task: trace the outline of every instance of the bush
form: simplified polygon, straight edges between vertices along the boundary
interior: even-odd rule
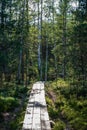
[[[66,106],[65,104],[62,108],[61,106],[61,111],[63,118],[67,119],[69,121],[75,118],[78,114],[78,112],[74,110],[74,109],[70,107],[66,104]]]
[[[55,103],[56,109],[58,107],[59,109],[62,105],[63,107],[65,103],[66,105],[66,100],[65,99],[62,95],[58,95],[58,96]]]
[[[12,97],[0,97],[0,104],[1,108],[0,106],[0,112],[6,112],[11,110],[15,110],[13,109],[19,105],[19,101],[16,99]]]
[[[73,119],[70,123],[75,130],[86,130],[87,128],[87,122],[85,121],[80,117],[77,117]]]
[[[51,118],[54,119],[58,118],[58,112],[55,108],[54,104],[50,98],[46,97],[46,101],[48,106],[48,111]]]
[[[25,111],[26,107],[24,105],[23,108],[19,111],[21,112],[17,113],[16,118],[14,120],[10,121],[9,126],[9,130],[22,130],[23,122],[25,114]]]
[[[28,88],[23,86],[18,86],[20,87],[16,88],[15,95],[13,96],[17,97],[21,97],[22,94],[26,94],[28,90]]]
[[[65,128],[65,123],[60,120],[58,121],[57,121],[53,129],[54,130],[64,130]]]
[[[46,102],[48,106],[53,106],[54,108],[54,105],[52,101],[53,100],[47,97],[46,98]]]
[[[58,116],[59,113],[57,112],[59,111],[54,108],[50,106],[51,107],[48,107],[49,116],[53,119],[57,119],[59,115]]]

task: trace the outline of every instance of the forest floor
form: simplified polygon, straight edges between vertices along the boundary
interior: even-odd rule
[[[10,83],[5,82],[5,84],[4,82],[0,88],[0,107],[1,105],[0,110],[0,130],[21,130],[22,126],[25,113],[27,103],[29,95],[31,88],[31,86],[27,87],[24,87],[24,85],[18,85],[14,83],[8,82]]]
[[[56,80],[58,81],[48,82],[46,84],[46,99],[48,106],[48,110],[51,122],[52,128],[52,130],[87,130],[87,95],[85,93],[87,92],[86,88],[84,91],[84,88],[78,88],[78,92],[77,93],[77,88],[73,86],[71,86],[71,83],[69,83],[61,79]]]
[[[56,80],[58,81],[53,81],[45,83],[46,103],[47,101],[48,111],[52,128],[52,130],[87,130],[87,89],[80,86],[79,87],[75,86],[71,81],[70,83],[61,79]],[[22,128],[25,112],[29,96],[32,86],[32,84],[27,87],[26,87],[23,85],[18,85],[15,83],[9,82],[11,83],[5,82],[0,87],[0,126],[0,130],[21,130]]]

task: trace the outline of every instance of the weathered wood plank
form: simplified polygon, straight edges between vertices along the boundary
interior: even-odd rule
[[[23,125],[23,126],[22,130],[51,130],[49,119],[49,116],[47,110],[45,97],[44,84],[43,82],[38,82],[34,84],[32,88],[32,89],[28,103],[26,111],[24,120]]]

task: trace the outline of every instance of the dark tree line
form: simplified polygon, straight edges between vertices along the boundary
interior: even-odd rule
[[[58,2],[54,0],[47,1],[37,0],[39,1],[33,0],[34,1],[28,0],[0,0],[0,78],[1,82],[6,81],[17,81],[17,83],[27,83],[32,80],[51,80],[62,77],[66,80],[68,78],[76,78],[79,80],[81,79],[83,83],[84,86],[85,84],[87,73],[87,41],[87,0],[83,1],[83,0],[74,1],[74,6],[77,1],[77,6],[73,7],[72,1],[66,0],[61,0]]]

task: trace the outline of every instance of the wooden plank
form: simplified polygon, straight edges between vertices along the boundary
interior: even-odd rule
[[[51,130],[50,124],[48,116],[48,113],[44,113],[46,114],[42,114],[41,117],[41,126],[42,130],[45,130],[43,129],[47,130]]]
[[[32,129],[34,129],[38,130],[39,129],[40,130],[41,129],[41,125],[40,112],[40,107],[38,108],[34,108],[33,119]]]
[[[22,130],[51,130],[51,129],[49,121],[49,116],[47,110],[46,102],[45,98],[44,83],[42,82],[38,82],[34,84],[32,88],[32,89],[28,103],[26,111],[24,120],[23,125],[23,126]]]

